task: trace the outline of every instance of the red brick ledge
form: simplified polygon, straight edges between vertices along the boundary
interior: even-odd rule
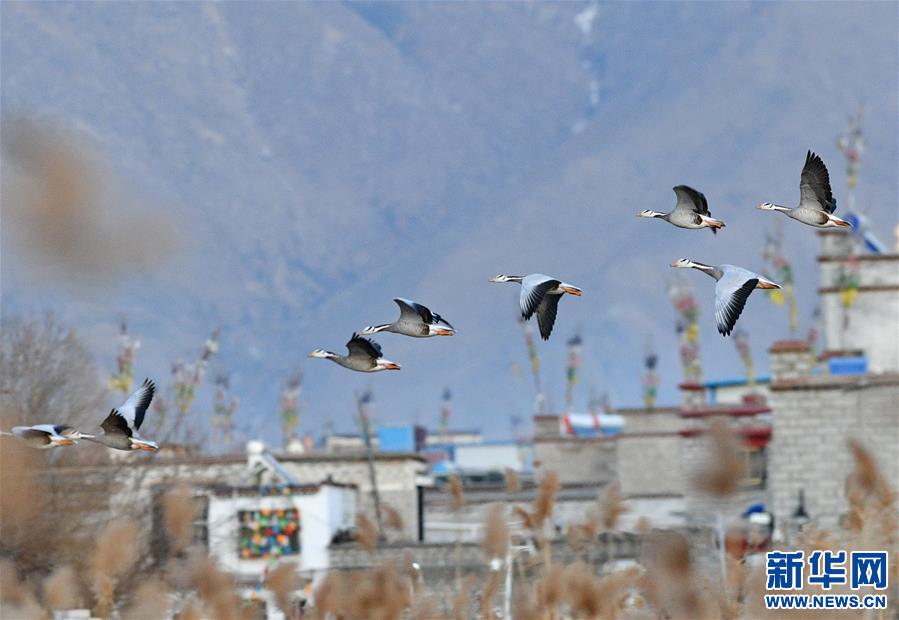
[[[892,292],[899,291],[899,284],[894,285],[866,285],[860,286],[855,289],[859,292]],[[847,289],[839,287],[822,287],[817,290],[819,294],[826,294],[841,293]]]

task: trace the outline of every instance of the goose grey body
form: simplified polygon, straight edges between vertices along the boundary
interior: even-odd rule
[[[769,289],[782,287],[760,275],[743,268],[727,264],[716,266],[707,265],[686,259],[680,259],[673,262],[671,266],[681,268],[694,268],[707,274],[717,281],[715,289],[715,317],[717,328],[720,334],[726,336],[731,333],[737,320],[741,314],[748,298],[752,291],[757,288]]]
[[[444,319],[439,314],[433,313],[425,306],[413,301],[396,297],[393,301],[400,307],[400,317],[393,323],[367,327],[360,331],[361,335],[369,335],[383,331],[396,333],[412,337],[451,336],[454,335],[454,328]]]
[[[30,426],[17,426],[12,428],[10,432],[1,434],[12,436],[29,447],[37,449],[48,449],[60,446],[70,446],[76,444],[81,435],[75,428],[67,425],[38,424]]]
[[[851,227],[849,223],[837,217],[832,215],[836,207],[836,201],[833,197],[827,168],[820,157],[809,149],[801,175],[800,188],[800,203],[795,209],[767,202],[759,204],[757,208],[764,210],[770,210],[783,212],[789,217],[808,225],[821,228],[838,227]]]
[[[651,210],[645,210],[638,214],[638,217],[643,217],[661,219],[666,221],[677,227],[688,229],[710,228],[713,233],[717,233],[717,229],[724,227],[725,222],[711,217],[706,198],[704,194],[686,185],[679,185],[672,188],[678,198],[675,208],[669,213],[656,212]]]
[[[543,274],[531,274],[527,276],[509,276],[500,274],[490,279],[491,282],[513,282],[521,284],[519,303],[522,317],[527,320],[536,313],[540,335],[546,341],[551,334],[556,318],[558,304],[561,296],[566,293],[579,296],[583,293],[580,288]]]
[[[380,345],[355,333],[346,344],[348,355],[341,355],[320,349],[313,350],[308,357],[328,359],[348,369],[360,372],[375,372],[385,370],[400,370],[400,365],[383,358]]]
[[[110,448],[127,451],[136,450],[141,450],[154,452],[158,450],[158,445],[154,442],[142,438],[138,432],[155,393],[155,384],[146,378],[142,385],[120,406],[111,410],[101,425],[104,434],[98,435],[91,435],[81,434],[82,438],[104,445]]]

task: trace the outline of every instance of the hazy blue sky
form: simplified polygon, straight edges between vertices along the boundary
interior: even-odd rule
[[[585,409],[590,387],[609,392],[614,405],[637,405],[644,344],[650,339],[660,355],[661,403],[675,402],[681,371],[666,286],[676,275],[668,264],[680,256],[760,270],[763,238],[779,217],[752,208],[763,199],[793,205],[806,149],[814,149],[827,161],[837,198],[845,197],[845,168],[834,142],[850,113],[863,104],[867,143],[858,197],[890,244],[897,217],[897,3],[364,3],[2,3],[2,106],[7,118],[25,114],[62,127],[107,167],[95,190],[110,207],[104,217],[122,258],[122,269],[75,274],[80,263],[48,255],[65,266],[49,276],[36,274],[22,231],[5,225],[2,264],[4,313],[54,311],[79,328],[105,371],[113,367],[117,319],[123,314],[142,341],[136,374],[168,383],[170,361],[193,356],[212,327],[222,326],[222,349],[212,371],[230,371],[244,431],[278,438],[277,400],[281,381],[297,368],[305,373],[301,430],[319,433],[329,418],[339,431],[352,429],[353,390],[373,387],[378,418],[387,423],[421,422],[435,427],[444,386],[454,391],[453,426],[480,427],[494,438],[508,434],[508,416],[532,414],[533,384],[510,371],[513,363],[528,369],[524,344],[516,322],[517,288],[486,282],[495,273],[547,272],[582,287],[584,297],[563,299],[552,340],[539,344],[544,381],[555,406],[563,404],[566,339],[579,329],[584,339],[584,364],[574,406]],[[339,351],[353,330],[395,318],[394,296],[415,298],[451,320],[459,335],[422,341],[386,334],[378,338],[387,357],[404,365],[401,372],[359,375],[305,355],[316,346]],[[686,273],[702,305],[701,344],[706,378],[736,377],[743,371],[732,341],[716,334],[712,314],[712,281],[698,273]],[[633,217],[640,209],[669,210],[680,182],[706,192],[713,214],[729,224],[718,236]],[[815,304],[817,239],[814,230],[787,220],[783,235],[797,274],[802,334]],[[786,312],[754,294],[739,324],[749,332],[757,367],[765,374],[769,343],[787,335]],[[208,385],[198,401],[198,417],[210,402]]]

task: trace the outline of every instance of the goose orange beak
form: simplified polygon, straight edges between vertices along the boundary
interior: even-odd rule
[[[61,446],[71,446],[75,445],[76,442],[70,439],[60,439],[55,442],[56,445]]]
[[[582,294],[582,290],[575,287],[563,287],[563,291],[570,294],[577,296],[581,296]]]
[[[454,335],[454,331],[450,330],[438,330],[434,333],[439,336],[452,336]]]
[[[384,368],[390,370],[400,370],[401,366],[395,363],[391,362],[384,364]]]
[[[766,289],[781,289],[781,286],[777,284],[773,283],[766,282],[760,281],[758,285],[759,288]]]

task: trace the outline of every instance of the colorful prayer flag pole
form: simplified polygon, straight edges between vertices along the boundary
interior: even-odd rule
[[[685,382],[698,383],[702,381],[702,373],[700,357],[698,317],[699,319],[699,308],[690,285],[684,278],[678,278],[669,288],[669,297],[677,313],[675,328],[680,340],[680,345],[679,349],[681,361],[684,368]]]
[[[569,351],[568,360],[568,364],[566,372],[566,383],[567,381],[565,401],[566,412],[570,412],[573,399],[573,389],[579,379],[578,375],[582,362],[581,358],[582,340],[580,334],[575,334],[567,343]]]

